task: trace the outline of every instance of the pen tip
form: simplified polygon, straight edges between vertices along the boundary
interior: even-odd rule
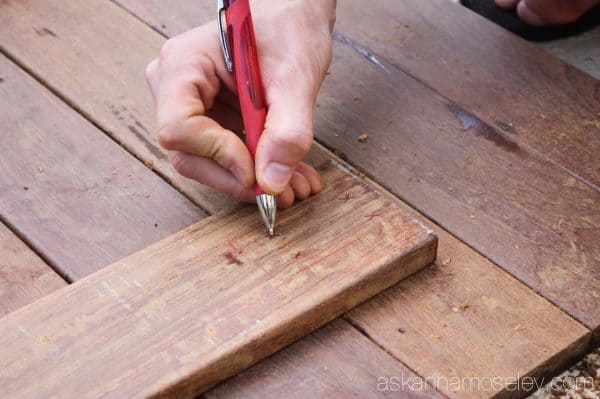
[[[275,197],[271,195],[263,194],[259,194],[256,198],[258,207],[262,218],[265,225],[270,236],[274,236],[274,230],[276,214],[277,206]]]

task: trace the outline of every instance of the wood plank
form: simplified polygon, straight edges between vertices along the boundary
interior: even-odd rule
[[[573,176],[587,182],[596,188],[600,187],[600,142],[597,138],[600,132],[600,81],[569,65],[465,8],[446,0],[387,0],[374,2],[366,0],[339,1],[336,29],[366,48],[372,53],[389,62],[474,114],[522,146],[530,147],[554,163],[571,171]]]
[[[191,224],[205,216],[203,212],[47,90],[0,54],[0,65],[3,81],[0,85],[0,145],[3,149],[2,160],[4,166],[0,170],[0,216],[5,220],[56,268],[70,280],[78,279]]]
[[[261,362],[247,371],[240,374],[214,388],[205,395],[207,399],[232,398],[254,399],[275,398],[301,399],[308,398],[405,398],[441,398],[445,397],[391,356],[375,347],[369,339],[359,332],[343,319],[337,319],[311,334]]]
[[[432,222],[426,220],[425,224],[439,236],[438,258],[434,265],[401,282],[348,313],[345,317],[396,358],[407,365],[420,376],[437,384],[436,388],[451,398],[520,397],[525,391],[509,384],[516,379],[541,381],[553,375],[586,351],[591,343],[591,332],[525,286]],[[502,385],[491,385],[492,378],[500,379]],[[413,210],[404,205],[403,209],[412,214]],[[468,381],[480,381],[472,385]]]
[[[421,84],[390,65],[387,73],[346,46],[335,46],[334,60],[318,101],[315,124],[318,138],[330,147],[339,149],[356,165],[391,191],[592,329],[600,326],[600,309],[597,298],[589,293],[597,292],[600,285],[600,247],[597,242],[600,235],[600,192],[579,180],[458,105],[437,96]],[[355,138],[364,133],[370,134],[367,142],[359,143]],[[349,79],[357,70],[361,70],[361,79]]]
[[[66,285],[66,282],[4,225],[0,222],[0,317],[5,315],[50,293]]]
[[[147,63],[157,56],[164,39],[147,27],[109,1],[73,2],[63,0],[46,4],[32,1],[0,2],[0,16],[1,32],[0,49],[27,67],[37,77],[51,87],[84,115],[111,135],[111,137],[142,161],[152,161],[156,171],[201,206],[212,213],[223,209],[235,203],[231,198],[199,184],[193,184],[187,179],[177,174],[171,166],[166,152],[157,145],[153,132],[155,123],[154,107],[144,80],[144,71]],[[88,18],[90,9],[94,9],[94,23],[82,26],[77,22],[82,18]],[[91,75],[95,84],[89,84]]]
[[[431,225],[438,234],[444,234],[448,239],[442,240],[440,250],[444,255],[443,259],[454,258],[456,263],[465,264],[451,272],[458,284],[450,284],[441,279],[429,279],[426,271],[418,274],[424,276],[410,279],[416,292],[432,293],[418,297],[412,296],[405,298],[398,293],[393,300],[407,312],[430,319],[428,312],[438,309],[440,317],[453,318],[454,313],[446,313],[447,308],[440,308],[438,297],[451,298],[452,303],[460,305],[465,298],[473,303],[482,302],[486,304],[486,313],[467,314],[464,320],[438,323],[429,323],[427,333],[414,334],[411,341],[397,340],[379,343],[395,353],[406,353],[404,360],[409,368],[418,367],[423,374],[445,376],[453,375],[467,377],[472,374],[473,364],[478,364],[485,360],[488,364],[486,370],[514,370],[511,377],[516,377],[519,370],[528,370],[529,375],[540,375],[563,364],[569,354],[578,355],[589,338],[589,331],[481,256],[436,225]],[[248,395],[262,395],[269,397],[269,387],[278,383],[267,376],[259,378],[260,383],[252,383],[256,377],[236,379],[235,384]],[[314,374],[314,369],[303,367],[292,375],[290,371],[286,371],[285,387],[291,390],[305,379],[320,380],[321,376]],[[448,359],[457,355],[456,347],[467,347],[472,363],[460,361],[461,367],[448,371]],[[130,36],[137,37],[132,42],[145,35],[144,30],[137,28],[119,42],[122,47],[132,46],[131,55],[138,51],[129,41]],[[106,25],[106,20],[121,20],[118,16],[94,20],[95,29],[100,32],[110,30],[110,24]],[[426,357],[422,362],[423,349],[434,344],[441,360],[436,362],[434,357]],[[555,320],[561,334],[548,335],[545,317]],[[496,342],[507,336],[513,336],[518,345],[490,346],[490,342]],[[302,363],[294,357],[278,357],[274,367],[285,368],[284,362]],[[183,15],[175,12],[175,6],[153,12],[155,16]],[[402,116],[413,120],[416,126],[423,117],[420,111],[413,111]],[[128,92],[144,96],[145,85],[140,81],[139,87],[129,87]],[[346,367],[333,357],[329,357],[327,366],[332,369]],[[482,328],[490,339],[473,339],[473,332]],[[104,97],[113,97],[114,93],[98,92],[95,97],[98,106]],[[470,396],[488,397],[495,392],[472,392]],[[127,66],[121,70],[120,80],[127,80],[129,76]],[[317,158],[328,156],[317,146],[313,154]],[[317,129],[317,134],[332,128],[321,122]],[[101,70],[83,75],[91,82]],[[449,396],[460,397],[464,392],[448,392]],[[525,327],[515,330],[515,319]],[[454,339],[437,340],[436,336],[449,336]],[[357,353],[355,358],[369,357],[367,353]],[[357,62],[351,58],[338,61],[353,63]],[[163,22],[159,20],[150,22],[157,27]],[[344,380],[340,380],[337,389],[343,389]],[[472,293],[473,287],[480,287],[481,291]],[[55,89],[60,90],[61,84],[57,80]],[[335,123],[345,123],[343,119],[337,119]],[[79,23],[79,29],[89,29]],[[358,362],[352,365],[360,370]],[[74,31],[80,36],[87,33]],[[132,29],[136,25],[127,21]],[[142,2],[149,7],[152,2]],[[364,115],[364,109],[360,109],[360,115]],[[484,291],[485,297],[477,296]],[[72,7],[68,2],[63,7]],[[336,341],[331,345],[342,345]]]
[[[323,192],[280,214],[278,230],[281,236],[267,237],[255,207],[247,206],[213,216],[7,316],[0,320],[0,348],[5,348],[0,359],[0,381],[4,395],[23,398],[52,396],[59,392],[61,396],[84,398],[114,395],[133,398],[158,395],[191,396],[249,366],[308,333],[433,261],[436,250],[436,237],[412,218],[408,218],[390,201],[338,166],[332,164],[323,173],[328,186]]]
[[[441,12],[422,2],[411,4],[410,10],[401,7],[401,2],[379,2],[375,5],[357,0],[340,3],[336,29],[344,33],[338,34],[333,63],[320,95],[315,120],[315,135],[329,147],[339,149],[356,165],[398,196],[434,220],[591,328],[600,327],[600,309],[597,305],[600,285],[600,248],[597,243],[600,232],[600,193],[532,147],[535,143],[499,129],[495,121],[501,118],[479,117],[482,104],[490,104],[480,98],[478,107],[469,102],[469,110],[462,108],[463,96],[478,98],[487,89],[487,97],[503,102],[488,85],[467,88],[459,78],[437,80],[449,74],[438,72],[448,69],[437,64],[438,73],[427,72],[436,79],[434,88],[455,97],[459,103],[443,98],[381,58],[379,65],[362,58],[374,48],[395,62],[404,61],[402,53],[405,42],[389,38],[399,29],[398,20],[406,24],[405,15],[413,17],[412,29],[421,29],[431,15],[439,16]],[[538,98],[536,104],[548,109],[548,121],[558,126],[572,126],[571,114],[553,111],[559,103],[561,111],[575,107],[590,117],[600,114],[600,100],[589,97],[594,84],[579,72],[568,72],[586,84],[584,91],[571,87],[571,81],[536,73],[535,64],[527,53],[528,45],[479,21],[477,16],[468,15],[464,18],[477,27],[483,36],[497,35],[518,48],[519,62],[529,66],[518,73],[532,75],[524,89],[536,92],[533,85],[546,85],[550,93],[561,92],[550,101],[547,97]],[[178,0],[175,7],[156,1],[119,0],[121,4],[167,34],[184,30],[211,19],[213,10],[208,3],[194,7],[196,2]],[[586,147],[577,159],[587,159],[587,165],[600,166],[593,156],[584,154],[600,144],[592,125],[581,129],[575,128],[568,145]],[[510,69],[505,46],[495,51],[491,62],[469,64],[473,75],[482,75],[484,67]],[[437,42],[441,42],[442,28],[449,30],[451,46],[459,42],[459,33],[445,22],[442,27],[433,29]],[[527,107],[513,107],[514,98],[503,115],[532,116]],[[531,125],[526,135],[553,137],[543,125]],[[365,49],[346,39],[346,35],[359,37],[371,47]],[[416,37],[409,46],[419,46],[432,58],[435,54]],[[358,143],[356,137],[364,133],[371,134],[367,143]],[[567,71],[573,69],[552,58],[550,63]],[[364,13],[372,23],[354,24]],[[503,75],[498,75],[512,89],[515,83]],[[426,73],[431,67],[431,59],[421,62]],[[480,46],[468,34],[467,46]],[[454,4],[444,4],[456,14]],[[515,89],[515,95],[531,95]],[[582,132],[583,144],[575,137]],[[571,151],[561,143],[565,155]],[[374,22],[384,21],[385,29]],[[356,79],[356,71],[361,71],[361,79]],[[532,47],[533,55],[540,51]]]

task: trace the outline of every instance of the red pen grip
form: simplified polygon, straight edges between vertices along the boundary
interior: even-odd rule
[[[231,2],[226,11],[227,28],[230,48],[232,52],[233,69],[246,137],[246,144],[253,158],[255,157],[257,145],[264,128],[266,116],[266,108],[263,88],[258,59],[252,19],[248,0],[236,0]],[[254,190],[258,194],[263,193],[257,185]]]

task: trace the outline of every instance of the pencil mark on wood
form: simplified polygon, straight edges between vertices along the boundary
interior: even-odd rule
[[[53,31],[45,27],[39,29],[35,29],[35,32],[40,36],[50,36],[56,38],[57,36]]]

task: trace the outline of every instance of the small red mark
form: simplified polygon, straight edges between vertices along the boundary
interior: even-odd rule
[[[228,251],[223,254],[228,261],[228,264],[232,264],[241,265],[244,263],[230,251]]]
[[[376,211],[372,213],[369,215],[364,216],[367,217],[370,222],[373,218],[378,217],[382,215],[382,212],[380,211]]]
[[[301,257],[302,256],[302,252],[301,251],[297,252],[295,255],[294,253],[294,258],[297,259]]]

